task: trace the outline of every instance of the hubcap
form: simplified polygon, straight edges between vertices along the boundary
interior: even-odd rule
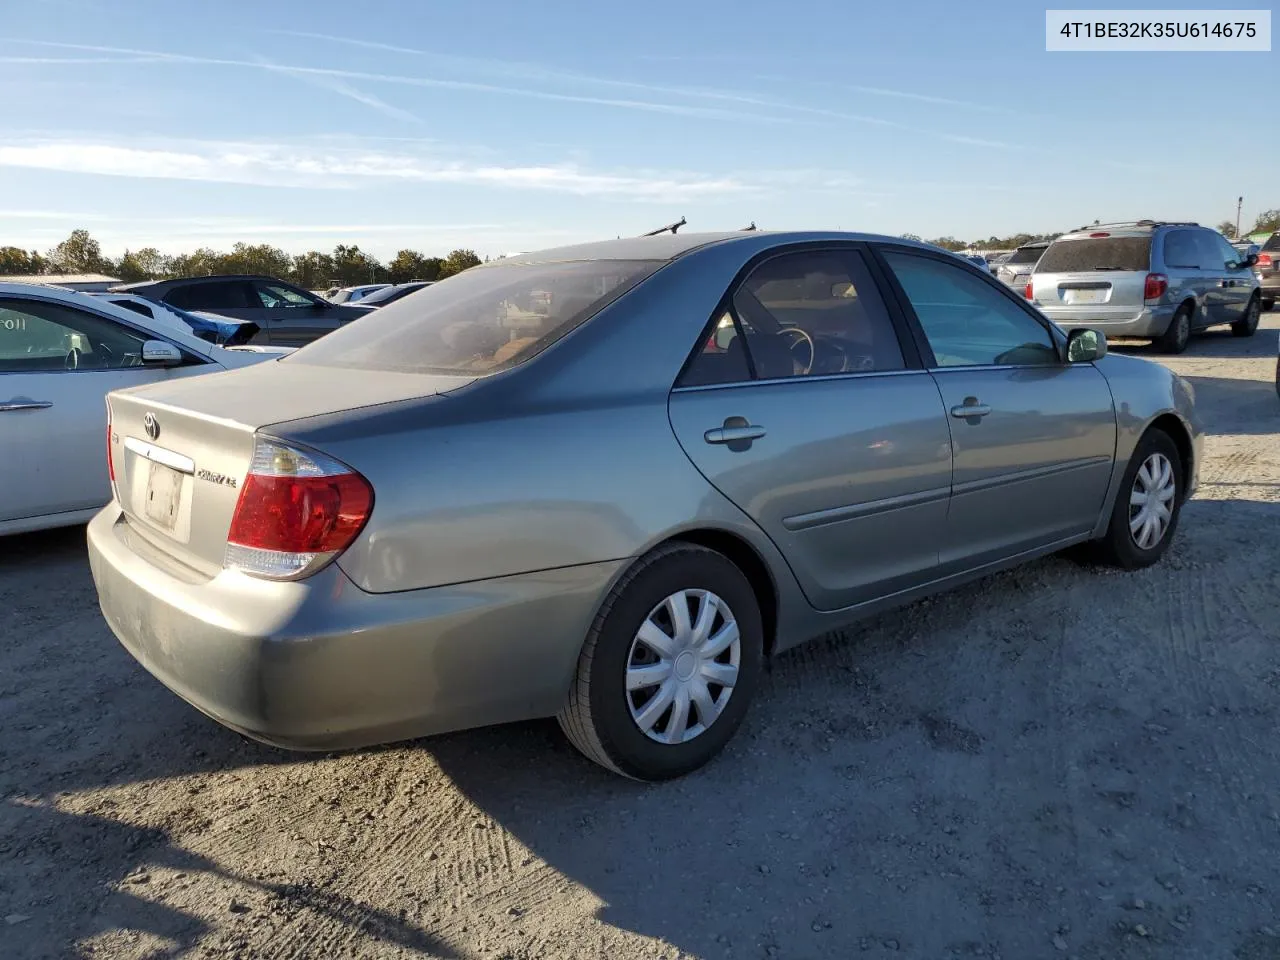
[[[1135,477],[1130,497],[1129,526],[1134,543],[1141,549],[1150,550],[1159,544],[1164,537],[1171,521],[1176,491],[1176,482],[1172,465],[1166,456],[1155,452],[1146,459]]]
[[[631,643],[626,674],[626,694],[632,718],[642,732],[651,739],[664,744],[686,743],[708,730],[723,711],[733,693],[737,681],[742,642],[734,615],[724,600],[708,590],[683,590],[669,596],[651,610]]]

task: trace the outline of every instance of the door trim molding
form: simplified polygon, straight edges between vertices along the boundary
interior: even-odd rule
[[[798,531],[847,520],[945,500],[951,495],[951,487],[939,487],[879,500],[841,506],[784,518],[781,523],[788,531]]]

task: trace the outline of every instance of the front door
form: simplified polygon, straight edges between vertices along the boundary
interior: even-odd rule
[[[1100,516],[1111,473],[1116,444],[1115,414],[1108,382],[1092,364],[1067,364],[1045,320],[1006,290],[937,255],[886,247],[882,255],[914,314],[932,355],[929,365],[948,415],[954,458],[953,485],[946,533],[940,557],[942,575],[1005,558],[1091,531]]]
[[[915,360],[914,346],[906,350],[857,246],[838,249],[786,252],[761,262],[725,302],[725,309],[670,397],[669,416],[683,450],[706,478],[757,523],[782,551],[813,607],[837,610],[928,581],[935,573],[952,475],[948,428],[936,385]]]
[[[263,280],[254,280],[252,284],[252,301],[261,305],[259,312],[266,320],[257,322],[268,331],[271,344],[297,347],[311,342],[338,327],[338,307],[308,295],[287,285]]]
[[[1207,258],[1211,252],[1215,258],[1212,263],[1215,267],[1220,265],[1217,295],[1219,300],[1218,323],[1234,323],[1244,319],[1255,285],[1252,269],[1244,264],[1245,256],[1238,251],[1220,234],[1207,230],[1202,233]]]

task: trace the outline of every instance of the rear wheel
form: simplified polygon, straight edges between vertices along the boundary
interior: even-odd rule
[[[690,544],[666,545],[638,562],[610,592],[592,627],[581,652],[576,676],[558,720],[569,740],[587,757],[616,772],[638,780],[659,781],[684,775],[702,766],[719,753],[740,725],[758,684],[763,660],[763,632],[758,602],[747,579],[733,563],[717,552]]]
[[[1162,352],[1172,354],[1179,354],[1185,351],[1190,340],[1192,311],[1190,304],[1182,304],[1175,313],[1165,333],[1154,342]]]
[[[1185,481],[1179,452],[1173,440],[1162,430],[1153,428],[1144,435],[1137,446],[1122,480],[1106,535],[1097,545],[1096,557],[1103,562],[1126,569],[1138,569],[1156,563],[1166,552],[1175,532],[1183,499]]]
[[[1238,337],[1248,337],[1253,336],[1257,329],[1259,323],[1261,306],[1259,298],[1255,296],[1250,299],[1243,318],[1231,324],[1231,332]]]

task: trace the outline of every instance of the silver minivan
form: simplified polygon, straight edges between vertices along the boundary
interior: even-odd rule
[[[1252,336],[1258,326],[1261,296],[1258,281],[1252,270],[1257,255],[1242,255],[1218,232],[1194,223],[1144,220],[1110,224],[1096,224],[1063,235],[1052,243],[1037,262],[1024,294],[1062,328],[1089,327],[1103,331],[1107,336],[1152,339],[1165,353],[1182,353],[1193,333],[1216,325],[1229,325],[1236,336]]]

